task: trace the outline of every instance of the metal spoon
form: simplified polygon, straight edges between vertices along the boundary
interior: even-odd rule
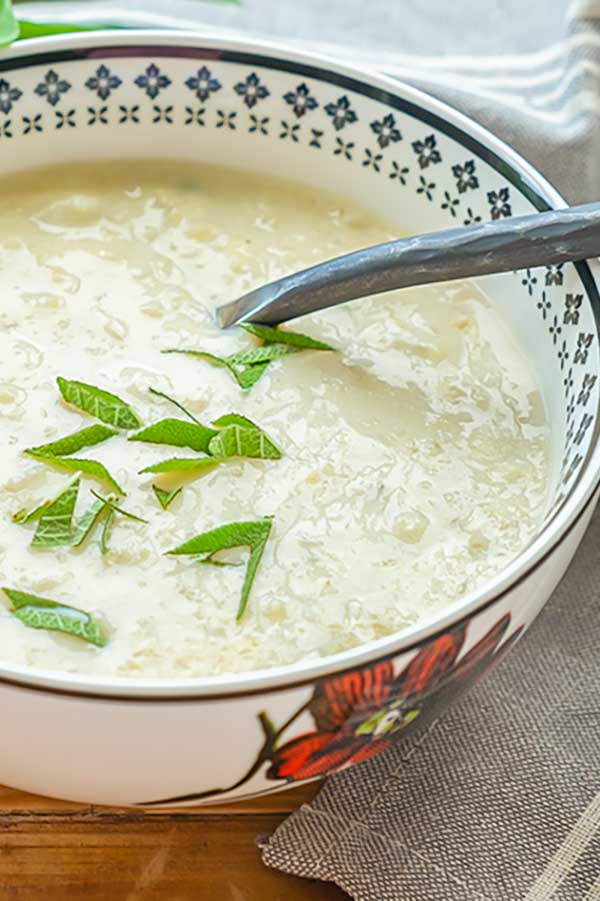
[[[269,283],[219,307],[215,313],[222,329],[246,320],[272,325],[358,298],[401,288],[461,278],[467,278],[548,264],[577,261],[600,255],[600,202],[513,218],[506,218],[482,224],[436,232],[381,244],[341,256]]]

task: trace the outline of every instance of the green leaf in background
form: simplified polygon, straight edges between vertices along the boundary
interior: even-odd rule
[[[106,503],[102,500],[96,500],[83,515],[76,525],[70,542],[71,546],[76,547],[80,546],[92,532],[96,524],[99,520],[106,509]]]
[[[111,508],[109,508],[108,513],[103,526],[100,543],[101,551],[102,555],[106,555],[110,551],[109,542],[111,532],[116,516],[115,511]]]
[[[153,491],[163,510],[166,510],[175,498],[183,491],[181,486],[171,491],[163,489],[156,485],[152,486]]]
[[[146,427],[128,437],[128,441],[137,441],[181,447],[187,447],[200,452],[207,452],[211,439],[218,434],[216,430],[206,427],[199,423],[173,419],[165,419]]]
[[[18,511],[11,517],[13,522],[19,524],[26,524],[38,520],[52,502],[52,500],[46,500],[41,504],[29,511],[26,509],[22,509]]]
[[[257,521],[235,522],[221,526],[198,535],[168,552],[171,555],[192,555],[202,562],[212,562],[211,558],[217,551],[247,546],[250,550],[250,556],[246,571],[236,618],[239,623],[246,609],[251,588],[272,527],[272,517],[265,517]]]
[[[46,548],[70,545],[72,538],[72,521],[79,490],[80,480],[78,476],[69,482],[67,486],[46,506],[42,513],[35,533],[31,543],[33,547]]]
[[[273,327],[251,323],[241,323],[239,326],[249,333],[262,340],[267,344],[289,344],[300,348],[331,351],[336,350],[332,346],[303,334],[282,329],[278,327]]]
[[[121,488],[102,463],[89,459],[69,457],[60,457],[44,454],[29,452],[31,456],[33,456],[38,460],[61,469],[82,473],[107,484],[120,495],[125,496],[126,492]]]
[[[200,424],[199,420],[182,404],[174,398],[165,393],[151,387],[150,386],[149,392],[155,396],[162,398],[175,406],[194,422]]]
[[[105,425],[93,425],[77,432],[47,444],[27,449],[23,452],[35,456],[68,456],[88,446],[94,446],[117,434],[116,430]]]
[[[140,470],[139,474],[152,473],[171,473],[175,472],[186,473],[200,472],[211,468],[219,464],[223,460],[212,457],[200,457],[196,458],[171,458],[145,468]]]
[[[3,590],[13,605],[13,613],[24,625],[39,629],[53,630],[76,636],[99,647],[106,646],[107,640],[99,625],[90,614],[80,609],[45,598],[10,588],[4,587]]]
[[[226,427],[209,442],[208,450],[211,455],[222,458],[241,457],[267,459],[280,459],[282,455],[278,448],[264,432],[251,422],[249,427],[233,424]]]
[[[61,395],[67,403],[85,412],[118,429],[136,429],[141,426],[141,422],[126,402],[110,392],[82,382],[71,380],[67,380],[59,376],[57,382]]]

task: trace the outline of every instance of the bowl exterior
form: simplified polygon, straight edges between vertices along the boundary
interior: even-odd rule
[[[263,794],[326,775],[379,754],[417,728],[422,728],[486,672],[492,670],[525,632],[564,573],[584,533],[596,503],[596,496],[570,532],[525,579],[481,611],[404,653],[304,684],[239,696],[176,700],[80,696],[0,681],[0,708],[3,712],[3,739],[0,749],[0,781],[23,790],[76,801],[120,806],[167,807],[205,804]]]
[[[534,619],[565,570],[581,538],[596,501],[598,377],[598,302],[593,267],[581,264],[497,276],[492,288],[539,367],[556,436],[554,482],[547,522],[559,524],[528,548],[529,558],[508,568],[489,588],[426,629],[333,659],[326,664],[257,683],[233,678],[231,690],[160,694],[71,683],[66,687],[0,666],[0,701],[5,717],[0,759],[0,781],[22,789],[73,800],[116,805],[194,804],[266,792],[324,775],[369,758],[437,716],[447,704],[502,659]],[[7,171],[58,160],[110,159],[125,156],[157,156],[231,164],[289,176],[345,194],[391,219],[422,231],[526,213],[560,202],[550,189],[537,191],[535,173],[508,150],[496,147],[475,124],[402,86],[382,86],[381,79],[249,43],[216,41],[181,35],[111,36],[105,34],[28,43],[0,55],[0,165]]]

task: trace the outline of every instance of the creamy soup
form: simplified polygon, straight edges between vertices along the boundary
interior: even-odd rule
[[[543,406],[532,370],[491,302],[469,282],[415,289],[364,300],[300,319],[286,327],[332,345],[336,351],[306,350],[273,360],[252,388],[244,391],[228,369],[191,355],[160,353],[167,348],[195,349],[221,357],[260,346],[261,341],[239,329],[222,333],[213,322],[214,307],[270,280],[338,254],[397,236],[393,228],[339,197],[251,174],[193,164],[127,161],[41,169],[1,181],[0,238],[0,411],[2,443],[0,541],[3,585],[89,612],[106,639],[102,647],[60,631],[25,624],[4,595],[0,617],[1,661],[81,673],[138,677],[185,677],[238,672],[318,658],[378,638],[430,617],[495,574],[528,543],[544,515],[548,471],[548,437]],[[179,401],[203,425],[233,411],[252,420],[281,451],[281,459],[231,458],[199,473],[139,474],[140,470],[171,457],[206,457],[198,450],[128,440],[128,430],[74,454],[103,464],[125,493],[117,503],[147,523],[116,515],[102,554],[102,516],[81,546],[31,547],[41,520],[17,523],[12,517],[59,494],[75,474],[22,450],[51,442],[101,421],[63,400],[55,382],[58,376],[110,391],[127,403],[145,426],[167,418],[193,421],[150,387]],[[170,556],[165,553],[199,534],[226,523],[259,520],[274,516],[243,616],[236,620],[249,552],[241,548],[221,556],[233,566],[208,566],[193,556]],[[106,498],[112,487],[83,472],[72,527],[96,500],[91,488]],[[152,486],[169,491],[181,485],[183,490],[163,509]]]

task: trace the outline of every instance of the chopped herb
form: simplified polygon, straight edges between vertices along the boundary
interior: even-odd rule
[[[233,365],[229,363],[227,358],[220,357],[216,355],[207,352],[199,351],[192,349],[176,349],[174,348],[161,351],[166,354],[177,353],[193,356],[204,360],[218,367],[227,368],[238,382],[241,385],[238,372]]]
[[[91,492],[97,499],[116,513],[120,514],[134,521],[146,524],[148,523],[148,521],[123,509],[116,504],[115,499],[110,496],[106,498],[91,489]]]
[[[138,474],[153,473],[188,472],[201,471],[215,466],[222,461],[220,459],[212,457],[200,457],[198,458],[171,458],[140,470]]]
[[[238,352],[228,357],[227,360],[229,364],[235,367],[240,366],[252,366],[258,364],[267,363],[285,356],[301,352],[301,348],[283,344],[269,344]]]
[[[24,452],[33,456],[41,455],[48,456],[67,456],[76,452],[87,446],[94,446],[117,434],[116,430],[104,425],[93,425],[70,435],[48,444],[27,449]]]
[[[80,481],[79,477],[75,477],[47,506],[40,517],[37,529],[31,543],[33,547],[57,547],[71,544],[72,536],[72,521],[79,490]]]
[[[165,490],[154,484],[152,488],[157,499],[163,510],[166,510],[175,498],[183,491],[181,486],[171,491]]]
[[[127,403],[112,393],[88,384],[58,377],[57,382],[61,394],[66,402],[83,411],[118,429],[138,429],[141,425],[141,421]]]
[[[84,474],[108,484],[119,494],[125,496],[126,493],[110,474],[102,463],[94,460],[70,457],[61,457],[29,451],[30,455],[41,461],[60,468]]]
[[[236,456],[265,459],[281,459],[281,452],[266,434],[251,422],[250,427],[234,424],[228,425],[210,441],[208,448],[209,453],[216,457],[226,458]]]
[[[47,500],[30,511],[22,509],[13,514],[12,521],[19,524],[26,524],[30,522],[37,521],[52,502],[51,500]]]
[[[109,508],[108,513],[103,525],[100,543],[101,551],[102,555],[106,555],[109,551],[109,540],[116,513],[112,508]]]
[[[166,400],[178,408],[194,422],[200,424],[196,417],[182,404],[175,399],[165,393],[151,387],[150,386],[149,392],[158,397],[160,397]]]
[[[86,539],[90,535],[106,508],[105,500],[101,499],[94,502],[90,507],[83,515],[76,525],[70,542],[73,547],[79,547]]]
[[[13,604],[13,614],[25,625],[33,628],[59,631],[76,636],[99,647],[106,646],[107,640],[99,625],[89,613],[80,609],[45,598],[17,590],[4,587],[3,590]]]
[[[211,557],[220,550],[241,547],[249,547],[250,554],[243,585],[236,620],[240,621],[246,608],[250,591],[272,527],[272,517],[266,517],[256,521],[230,523],[198,535],[168,552],[172,555],[191,555],[197,558],[199,562],[212,562]]]
[[[214,365],[226,368],[230,371],[242,388],[246,390],[256,384],[272,361],[307,349],[331,351],[335,349],[327,344],[300,333],[248,323],[241,325],[246,331],[263,340],[264,344],[223,357],[206,352],[189,349],[168,349],[162,353],[183,353],[203,359]]]
[[[266,362],[249,366],[248,366],[239,373],[236,373],[236,377],[241,388],[247,390],[257,383],[268,367],[270,363]]]
[[[216,430],[205,426],[199,423],[175,419],[165,419],[146,427],[128,437],[128,441],[137,441],[181,447],[188,447],[196,451],[206,452],[212,438],[218,434]]]
[[[282,329],[278,327],[273,327],[252,323],[240,323],[240,327],[249,333],[261,339],[267,344],[289,344],[300,348],[331,351],[336,350],[332,346],[303,334]]]

